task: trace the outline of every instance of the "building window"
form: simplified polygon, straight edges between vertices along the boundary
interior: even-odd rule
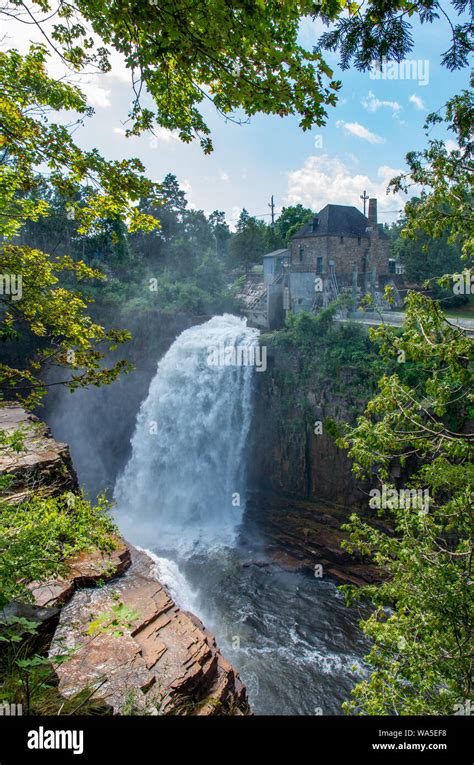
[[[323,258],[322,256],[318,256],[316,260],[316,273],[318,274],[322,274],[323,272]]]
[[[299,262],[302,263],[303,263],[304,259],[304,247],[302,246],[300,246],[299,251]]]
[[[340,243],[343,244],[344,242],[344,236],[341,235],[340,238]]]
[[[394,259],[390,258],[389,261],[389,273],[391,274],[395,274],[396,272],[396,262]]]

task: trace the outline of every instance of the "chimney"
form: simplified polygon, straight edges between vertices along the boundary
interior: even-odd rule
[[[372,227],[375,231],[377,228],[377,198],[369,198],[368,219],[368,223],[369,227]]]

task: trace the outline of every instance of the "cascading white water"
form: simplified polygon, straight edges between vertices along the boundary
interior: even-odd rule
[[[245,492],[244,450],[251,420],[251,392],[254,367],[250,362],[258,346],[258,330],[247,327],[245,320],[229,315],[214,317],[204,324],[190,328],[180,335],[160,362],[148,394],[140,409],[132,442],[132,455],[115,487],[118,520],[122,531],[133,542],[184,555],[200,549],[233,544],[242,515]]]

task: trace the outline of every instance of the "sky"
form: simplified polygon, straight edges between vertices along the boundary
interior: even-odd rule
[[[269,201],[273,194],[277,215],[283,206],[301,203],[317,212],[327,203],[353,205],[362,209],[361,193],[378,198],[379,221],[389,223],[397,219],[406,199],[404,195],[385,194],[389,180],[406,168],[405,156],[408,151],[422,149],[427,144],[423,126],[427,113],[440,109],[449,97],[468,85],[468,71],[450,72],[440,65],[441,54],[450,46],[448,21],[442,18],[432,25],[414,25],[415,48],[407,57],[410,61],[410,78],[394,79],[400,70],[386,71],[387,79],[375,79],[372,72],[340,71],[337,55],[326,53],[325,58],[342,84],[337,107],[328,107],[327,125],[304,132],[299,128],[297,119],[259,115],[240,127],[221,118],[209,103],[203,104],[202,109],[212,133],[214,152],[209,156],[204,155],[198,143],[184,144],[170,131],[158,127],[154,135],[125,138],[126,119],[132,93],[129,74],[116,54],[113,58],[112,72],[87,76],[78,81],[95,110],[94,116],[75,132],[75,141],[85,149],[96,147],[107,159],[116,160],[137,156],[144,163],[148,177],[160,182],[168,172],[176,175],[191,207],[204,210],[208,214],[216,209],[224,211],[232,229],[242,208],[266,221],[270,220]],[[39,41],[35,28],[13,21],[6,26],[2,47],[15,47],[24,52],[30,40]],[[324,29],[320,21],[303,20],[300,31],[300,42],[311,49]],[[51,60],[51,74],[60,75],[60,62]]]

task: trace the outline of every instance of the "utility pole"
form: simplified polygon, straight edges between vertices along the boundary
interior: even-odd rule
[[[273,229],[274,227],[275,220],[274,209],[275,207],[274,202],[274,198],[272,194],[271,199],[271,201],[268,205],[271,210],[271,225]]]
[[[363,195],[360,195],[360,199],[363,200],[363,205],[364,217],[366,214],[366,202],[369,198],[369,196],[367,194],[366,190],[364,190]]]

